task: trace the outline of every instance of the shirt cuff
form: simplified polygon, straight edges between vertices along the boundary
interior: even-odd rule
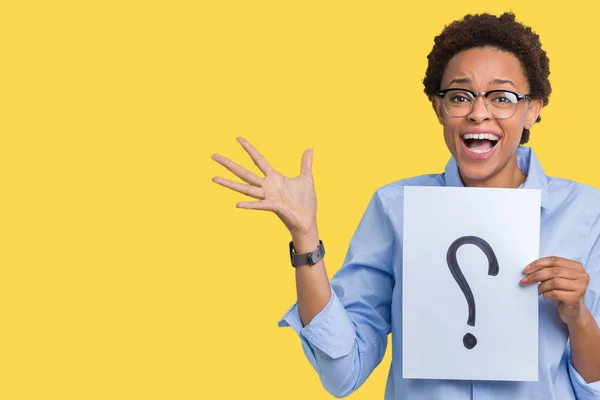
[[[600,381],[593,382],[588,384],[583,377],[579,374],[575,368],[572,363],[571,356],[570,339],[567,344],[568,366],[569,373],[572,385],[574,389],[577,398],[584,400],[600,400]],[[595,322],[600,323],[599,319],[597,317]]]
[[[595,399],[593,400],[600,399],[600,381],[589,383],[587,383],[574,367],[572,363],[570,356],[568,362],[569,373],[573,387],[578,399]]]
[[[311,321],[307,326],[303,327],[296,302],[278,323],[279,327],[289,326],[313,347],[318,349],[334,360],[335,359],[348,355],[351,351],[356,339],[355,327],[332,287],[331,291],[332,296],[327,304]]]

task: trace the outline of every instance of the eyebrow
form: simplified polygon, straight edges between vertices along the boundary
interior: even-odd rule
[[[449,86],[455,83],[458,84],[471,84],[472,80],[469,78],[455,78],[450,81],[448,85]],[[488,84],[509,84],[516,88],[516,86],[511,80],[505,79],[500,79],[498,78],[493,80]]]
[[[509,84],[516,88],[516,85],[511,81],[507,79],[495,79],[491,82],[489,83],[494,84]]]
[[[454,78],[456,79],[452,79],[449,83],[448,86],[450,86],[455,83],[458,84],[471,84],[472,82],[470,78]]]

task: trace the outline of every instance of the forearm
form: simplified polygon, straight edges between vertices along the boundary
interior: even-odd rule
[[[583,319],[568,326],[569,330],[571,351],[571,357],[573,365],[577,371],[584,379],[588,383],[600,381],[600,328],[591,313],[586,310],[586,314]]]
[[[303,326],[308,325],[313,318],[326,306],[331,298],[331,293],[330,284],[323,259],[316,264],[311,266],[307,265],[296,267],[296,282],[298,309],[302,322]],[[319,239],[318,230],[316,227],[302,237],[293,237],[294,247],[297,253],[303,253],[311,251],[315,249],[319,246]]]
[[[393,271],[394,233],[391,229],[380,196],[374,195],[352,239],[343,265],[330,284],[323,260],[312,266],[300,266],[296,268],[296,276],[298,300],[296,305],[290,309],[280,326],[292,326],[302,339],[303,348],[307,357],[318,372],[324,387],[336,397],[346,396],[361,385],[383,358],[387,344],[387,336],[391,329],[391,306],[394,283]],[[292,240],[297,251],[305,253],[313,250],[319,245],[319,234],[315,224],[300,237],[292,232]]]

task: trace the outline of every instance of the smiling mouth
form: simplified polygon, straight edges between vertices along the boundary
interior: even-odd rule
[[[468,133],[461,137],[465,145],[471,152],[481,154],[486,153],[490,151],[496,146],[499,141],[500,137],[492,133],[488,133],[478,134]]]

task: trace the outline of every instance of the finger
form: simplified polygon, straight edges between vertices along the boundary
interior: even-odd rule
[[[551,267],[541,269],[529,274],[520,281],[520,283],[525,284],[530,284],[538,282],[543,282],[555,278],[562,278],[572,280],[576,280],[582,277],[581,272],[575,270],[562,267]]]
[[[303,154],[301,164],[301,175],[312,175],[312,173],[313,149],[307,149]]]
[[[215,154],[210,157],[215,161],[226,168],[241,179],[246,182],[255,186],[262,186],[263,178],[259,177],[247,169],[240,166],[234,162],[227,158],[218,154]]]
[[[272,168],[265,158],[246,140],[244,138],[238,137],[237,139],[244,149],[250,156],[257,167],[266,175]]]
[[[570,291],[556,290],[551,290],[543,293],[543,299],[566,303],[564,304],[569,305],[577,304],[579,296],[574,292]]]
[[[575,291],[579,289],[581,285],[577,281],[573,280],[566,279],[560,278],[554,278],[541,283],[538,287],[538,294],[542,294],[548,291],[554,290]]]
[[[276,212],[276,208],[273,203],[263,200],[255,202],[240,202],[235,205],[239,208],[256,210],[269,211]]]
[[[263,189],[259,187],[244,184],[228,180],[224,178],[219,177],[215,177],[211,180],[216,183],[223,186],[251,197],[258,199],[263,199]]]
[[[575,269],[579,269],[583,270],[582,264],[578,262],[564,258],[555,256],[551,256],[538,259],[526,266],[523,272],[528,273],[534,272],[541,269],[558,266],[568,268]]]

